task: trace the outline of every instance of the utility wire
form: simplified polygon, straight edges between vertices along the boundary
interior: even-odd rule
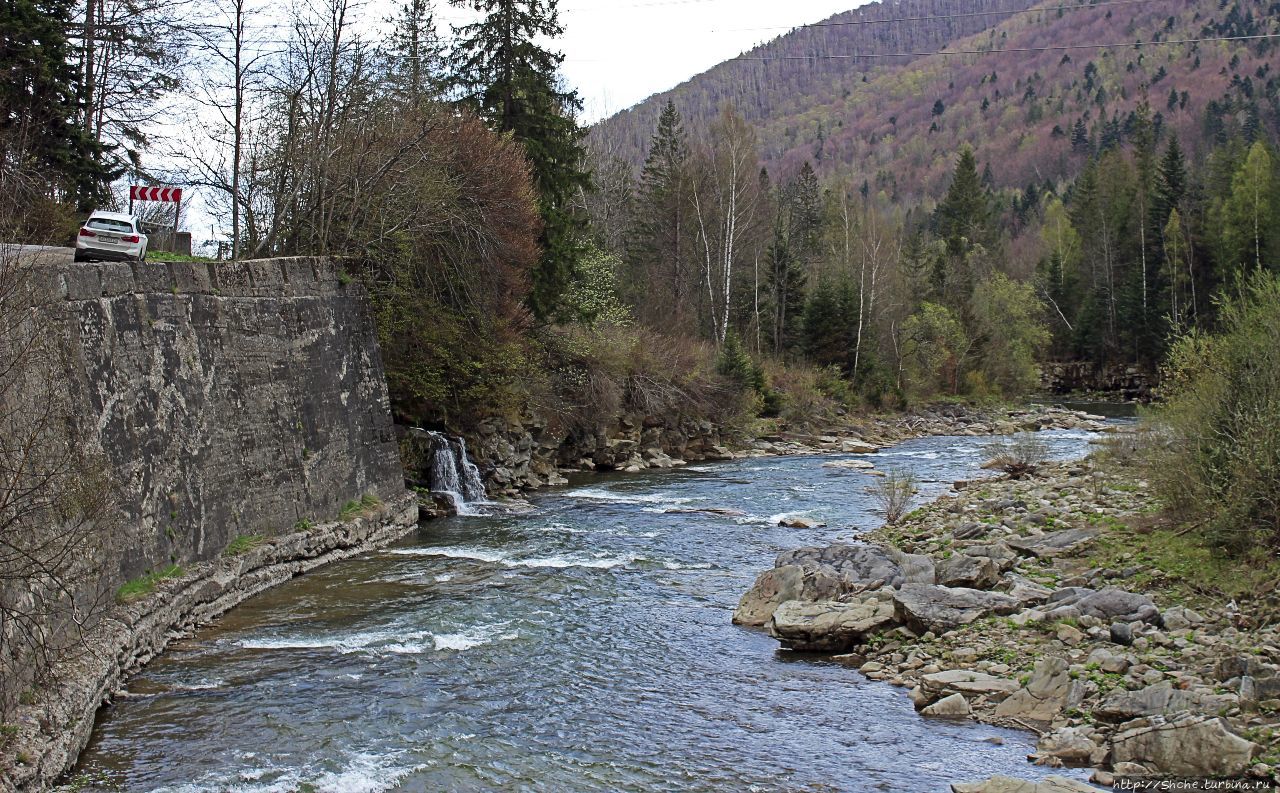
[[[834,60],[873,59],[900,57],[914,57],[980,55],[1090,49],[1133,48],[1234,41],[1247,41],[1280,38],[1280,32],[1254,35],[1137,42],[1126,42],[1008,48],[987,50],[943,50],[939,51],[851,54],[831,54],[764,56],[740,56],[730,60],[743,61],[819,60],[824,59]]]

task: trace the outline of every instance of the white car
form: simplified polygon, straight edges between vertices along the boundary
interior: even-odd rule
[[[127,214],[99,211],[94,211],[79,230],[74,257],[76,262],[91,260],[145,261],[149,237],[143,233],[136,217]]]

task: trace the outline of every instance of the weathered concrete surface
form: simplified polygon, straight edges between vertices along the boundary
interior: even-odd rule
[[[380,354],[363,290],[342,284],[334,265],[326,259],[297,258],[231,263],[70,264],[37,270],[48,290],[62,299],[53,307],[70,341],[75,368],[71,375],[83,413],[93,419],[101,446],[114,471],[129,537],[117,563],[119,580],[128,580],[158,564],[214,559],[239,535],[277,535],[304,519],[317,524],[335,519],[346,501],[371,493],[386,499],[405,491]]]
[[[79,264],[48,260],[33,268],[42,306],[70,354],[65,376],[87,445],[101,452],[119,504],[121,530],[101,539],[101,580],[84,584],[106,594],[146,571],[179,564],[186,573],[138,603],[115,607],[90,635],[86,654],[55,669],[53,681],[19,717],[19,733],[8,748],[33,762],[15,764],[0,787],[40,788],[70,765],[89,737],[96,709],[124,678],[184,631],[305,570],[399,538],[416,525],[417,501],[405,488],[376,332],[362,288],[344,284],[333,262],[315,257],[229,263]],[[345,503],[374,496],[380,505],[352,523],[335,522]],[[223,556],[229,545],[241,536],[263,539],[263,545],[235,558]]]

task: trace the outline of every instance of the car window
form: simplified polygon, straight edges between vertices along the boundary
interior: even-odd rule
[[[121,233],[133,233],[134,230],[130,222],[118,220],[101,218],[90,218],[86,224],[88,228],[97,230]]]

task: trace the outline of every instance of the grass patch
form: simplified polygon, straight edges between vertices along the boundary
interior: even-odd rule
[[[122,585],[117,591],[116,596],[117,601],[124,603],[147,595],[154,591],[156,585],[165,580],[181,576],[183,572],[182,568],[175,563],[163,569],[147,573]]]
[[[206,263],[215,262],[216,260],[208,257],[188,255],[170,252],[147,250],[147,257],[148,261],[162,262],[195,262]]]
[[[315,523],[309,519],[304,518],[297,521],[293,527],[295,531],[310,531],[315,527]]]
[[[1174,601],[1191,604],[1208,600],[1246,600],[1259,598],[1274,590],[1280,577],[1280,561],[1260,549],[1244,558],[1228,555],[1202,534],[1152,516],[1143,515],[1127,524],[1112,519],[1095,522],[1105,528],[1088,557],[1092,566],[1119,569],[1136,566],[1144,568],[1132,578],[1136,589],[1162,593]]]
[[[339,512],[339,520],[348,521],[370,514],[382,505],[382,501],[374,494],[365,494],[360,499],[347,501]]]
[[[265,539],[262,535],[240,535],[233,540],[227,547],[224,552],[224,556],[236,556],[241,555],[257,547],[263,543]]]

